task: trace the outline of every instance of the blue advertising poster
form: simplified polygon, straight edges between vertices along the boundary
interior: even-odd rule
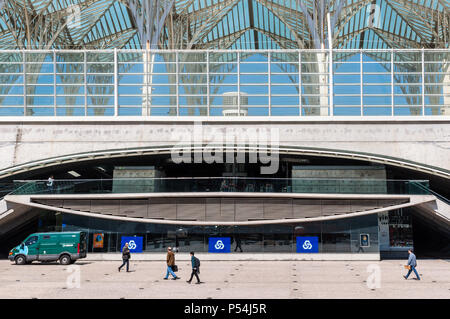
[[[142,253],[143,249],[143,237],[135,236],[137,237],[126,237],[122,236],[121,239],[121,251],[120,249],[121,252],[126,242],[127,244],[127,241],[129,245],[128,246],[130,250],[131,253]]]
[[[319,251],[319,244],[318,237],[296,237],[297,243],[297,253],[318,253]]]
[[[212,237],[210,238],[209,239],[209,250],[207,250],[211,253],[230,253],[231,249],[231,241],[229,237]]]

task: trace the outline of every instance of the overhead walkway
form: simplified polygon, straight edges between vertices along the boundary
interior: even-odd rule
[[[311,180],[277,179],[260,179],[248,179],[207,178],[203,179],[149,179],[135,180],[133,186],[126,181],[90,180],[60,181],[51,189],[42,181],[34,181],[23,183],[13,192],[7,195],[0,203],[0,236],[11,230],[15,225],[34,217],[33,212],[44,210],[114,220],[161,224],[206,225],[247,225],[280,224],[332,220],[379,213],[401,208],[412,207],[428,219],[433,220],[446,229],[450,229],[450,204],[437,194],[432,194],[423,181],[405,181]],[[237,183],[223,183],[233,180]],[[166,190],[171,187],[172,193]]]

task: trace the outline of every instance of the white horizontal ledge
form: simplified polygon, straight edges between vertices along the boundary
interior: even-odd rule
[[[333,123],[343,122],[362,123],[372,122],[373,123],[399,123],[403,122],[407,123],[414,122],[418,123],[423,122],[437,122],[441,123],[450,122],[450,116],[442,116],[437,116],[244,116],[147,116],[10,116],[0,116],[0,123],[58,123],[56,124],[65,123],[129,123],[191,123],[202,122],[234,124],[235,123],[289,123],[306,122],[323,124],[328,122]]]
[[[205,261],[380,261],[380,253],[293,253],[280,253],[276,252],[252,253],[210,253],[196,252],[195,254],[200,260]],[[79,261],[121,261],[122,257],[121,253],[88,253],[86,259],[82,259]],[[166,259],[166,253],[133,253],[131,261],[135,261],[164,262]],[[190,261],[190,257],[189,252],[180,252],[176,254],[176,261]]]

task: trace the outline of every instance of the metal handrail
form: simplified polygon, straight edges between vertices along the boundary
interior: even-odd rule
[[[428,192],[435,196],[440,200],[449,205],[450,205],[450,200],[436,192],[432,190],[428,187],[424,186],[423,184],[417,183],[416,186],[422,189],[427,192]],[[414,181],[413,182],[414,184]]]
[[[246,177],[238,176],[234,177],[220,176],[213,176],[211,177],[147,177],[125,178],[94,179],[56,179],[55,182],[81,182],[104,181],[102,182],[121,180],[188,180],[200,180],[223,179],[231,179],[254,180],[273,180],[282,181],[305,180],[316,180],[343,181],[375,181],[398,182],[407,182],[428,183],[428,180],[413,180],[381,179],[365,179],[343,178],[293,178],[251,177]],[[21,183],[44,182],[48,181],[45,179],[41,179],[39,180],[14,180],[14,183]]]
[[[16,181],[17,189],[10,194],[12,195],[37,194],[64,194],[99,193],[137,193],[148,192],[152,193],[169,192],[248,192],[291,193],[318,193],[367,194],[371,193],[382,194],[414,194],[418,191],[410,185],[423,184],[428,185],[429,181],[423,180],[410,181],[406,180],[360,179],[289,178],[235,177],[184,177],[180,178],[137,178],[103,179],[81,179],[55,180],[52,186],[47,185],[47,180],[21,181]]]

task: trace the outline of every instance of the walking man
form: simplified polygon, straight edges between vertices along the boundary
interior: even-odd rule
[[[236,252],[239,247],[241,253],[242,252],[243,252],[241,245],[241,240],[239,234],[236,234],[235,237],[236,242],[236,246],[234,251]]]
[[[194,275],[196,276],[197,280],[196,284],[200,284],[201,283],[200,279],[198,275],[200,272],[199,268],[200,266],[200,260],[196,257],[194,256],[194,252],[190,252],[192,268],[192,271],[190,279],[186,282],[190,284],[192,280]]]
[[[410,249],[408,250],[409,256],[407,266],[409,266],[409,270],[406,276],[403,277],[406,279],[407,279],[413,270],[417,278],[417,280],[421,280],[420,279],[419,275],[416,269],[417,265],[416,257],[414,253],[413,254],[412,249]]]
[[[125,244],[122,251],[122,257],[123,263],[118,269],[119,273],[120,272],[122,267],[126,264],[126,271],[129,272],[129,260],[131,256],[130,251],[128,247],[128,243],[125,243]]]
[[[167,261],[167,271],[166,276],[162,279],[167,280],[169,276],[169,272],[173,277],[172,280],[176,280],[181,278],[179,277],[177,277],[172,268],[175,264],[175,257],[171,247],[168,247],[167,251],[166,263]]]
[[[53,193],[54,179],[53,175],[51,175],[48,179],[46,184],[48,188],[48,191],[51,193]]]

